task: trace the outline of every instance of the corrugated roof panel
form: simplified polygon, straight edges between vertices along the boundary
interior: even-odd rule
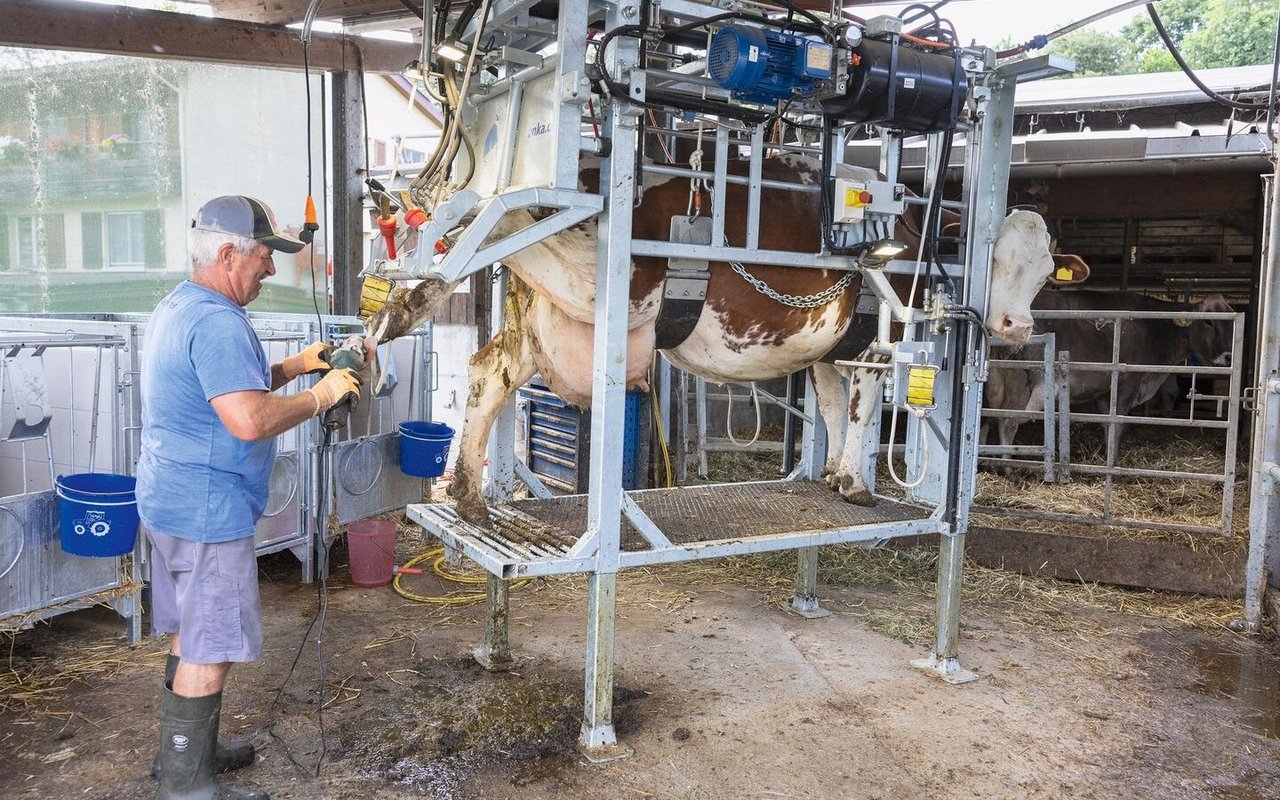
[[[1016,112],[1021,113],[1118,108],[1137,108],[1208,100],[1183,72],[1170,72],[1036,81],[1019,85],[1016,96]],[[1270,87],[1272,67],[1267,65],[1197,70],[1196,75],[1214,91],[1229,95],[1234,92],[1265,91]]]

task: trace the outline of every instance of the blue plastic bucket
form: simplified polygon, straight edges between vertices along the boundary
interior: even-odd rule
[[[83,473],[56,477],[55,492],[59,498],[60,536],[62,550],[72,555],[98,557],[113,557],[133,551],[139,520],[134,492],[136,481],[133,476],[105,473]]]
[[[440,477],[444,472],[450,445],[455,432],[450,426],[440,423],[425,421],[408,421],[399,424],[400,444],[400,466],[404,473],[415,477],[428,478]]]

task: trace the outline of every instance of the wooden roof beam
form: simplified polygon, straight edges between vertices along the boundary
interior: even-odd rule
[[[301,22],[310,0],[210,0],[210,5],[218,17],[237,19],[270,24],[281,24]],[[324,0],[320,5],[317,19],[347,19],[390,11],[407,12],[406,7],[398,0]],[[421,6],[420,0],[409,0],[417,6]]]
[[[0,0],[0,46],[16,46],[271,67],[302,68],[303,52],[299,31],[281,27],[183,14],[81,2],[77,0]],[[307,52],[311,68],[329,70],[354,69],[361,65],[369,72],[398,72],[419,55],[419,45],[314,32]]]

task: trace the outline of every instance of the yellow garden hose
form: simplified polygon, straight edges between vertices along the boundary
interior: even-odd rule
[[[662,465],[665,470],[665,482],[663,486],[670,488],[675,486],[675,482],[670,453],[667,445],[665,433],[662,423],[658,400],[650,380],[650,404],[656,429],[658,446],[662,457]],[[660,481],[662,476],[656,476],[656,469],[655,475]]]
[[[453,583],[473,585],[487,583],[488,576],[458,573],[449,571],[445,562],[445,548],[437,547],[423,552],[404,563],[401,568],[410,569],[432,559],[432,572],[442,580]],[[486,601],[486,592],[457,591],[438,596],[420,595],[409,590],[401,583],[404,573],[396,572],[392,585],[397,594],[411,601],[441,605],[462,605]],[[529,583],[530,579],[524,578],[511,582],[510,588],[514,589]]]

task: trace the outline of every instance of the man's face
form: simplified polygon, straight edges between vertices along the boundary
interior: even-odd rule
[[[265,244],[258,244],[250,254],[246,256],[230,248],[229,286],[231,293],[230,298],[243,307],[253,301],[259,295],[264,278],[275,275],[275,269],[272,257],[273,249]]]

